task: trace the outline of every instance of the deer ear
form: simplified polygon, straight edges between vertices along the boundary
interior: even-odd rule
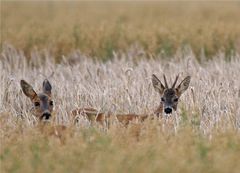
[[[32,86],[25,81],[26,80],[21,80],[20,83],[22,89],[25,95],[31,99],[32,99],[37,95]]]
[[[43,83],[43,92],[48,95],[52,95],[51,94],[52,87],[50,83],[46,78]]]
[[[160,93],[162,95],[165,89],[164,85],[162,84],[160,80],[155,76],[157,75],[152,74],[152,83],[155,90],[156,91]]]
[[[185,91],[188,89],[190,83],[191,77],[189,76],[187,76],[179,85],[176,89],[179,95],[180,95]]]

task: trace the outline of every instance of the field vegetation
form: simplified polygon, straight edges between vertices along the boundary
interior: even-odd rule
[[[1,9],[1,26],[2,43],[9,43],[23,50],[28,57],[33,49],[43,50],[47,49],[58,60],[62,58],[62,55],[66,55],[70,52],[78,49],[85,54],[105,60],[111,58],[113,51],[122,51],[126,52],[130,46],[137,44],[141,46],[147,53],[155,55],[161,54],[164,57],[171,57],[178,50],[186,45],[190,45],[198,58],[203,54],[210,58],[222,50],[228,57],[234,52],[240,50],[240,24],[239,20],[240,12],[240,6],[239,2],[171,2],[109,2],[107,3],[99,2],[7,2],[3,1]]]
[[[238,79],[240,72],[239,56],[234,57],[227,63],[223,52],[212,60],[200,65],[190,50],[186,50],[184,55],[180,54],[168,61],[143,57],[138,61],[134,60],[138,54],[137,50],[125,54],[117,55],[110,61],[103,63],[88,58],[76,52],[59,64],[51,62],[51,58],[46,53],[44,61],[39,60],[39,54],[35,53],[30,61],[20,52],[11,47],[4,47],[0,66],[1,72],[0,96],[1,138],[1,172],[138,172],[238,172],[240,168],[238,162],[238,158],[240,154],[240,137],[239,133],[240,117],[240,83]],[[162,120],[147,121],[142,124],[136,122],[131,124],[126,128],[114,121],[109,129],[98,125],[91,125],[83,118],[77,125],[73,125],[69,112],[73,109],[79,107],[93,107],[103,112],[110,111],[117,113],[152,113],[159,104],[160,97],[152,88],[151,77],[152,72],[160,77],[164,72],[172,81],[177,73],[181,73],[181,78],[190,73],[192,77],[191,86],[182,97],[180,103],[178,111],[169,118]],[[30,101],[23,93],[20,88],[19,81],[23,78],[33,85],[36,90],[41,90],[42,81],[48,77],[53,87],[53,94],[55,109],[53,125],[63,124],[68,127],[64,132],[64,142],[55,137],[43,132],[36,127],[36,120],[29,112],[31,105]],[[73,59],[75,63],[71,65]]]
[[[106,3],[80,2],[62,3],[50,2],[1,2],[1,23],[0,90],[0,173],[23,172],[128,172],[182,172],[237,173],[240,169],[239,161],[240,151],[240,75],[239,37],[240,25],[238,21],[240,7],[238,2],[230,3],[224,2],[214,3],[138,2],[110,2]],[[151,82],[151,76],[154,72],[161,80],[164,72],[171,83],[178,73],[181,81],[187,74],[192,76],[189,89],[184,93],[179,102],[178,110],[169,117],[141,122],[133,122],[126,127],[117,121],[112,121],[109,128],[95,124],[91,124],[84,118],[74,125],[69,112],[75,108],[86,107],[92,107],[102,112],[148,114],[152,113],[159,105],[160,97],[155,91]],[[20,80],[24,79],[32,85],[36,91],[41,91],[42,81],[47,78],[51,82],[53,89],[54,112],[51,124],[44,130],[38,126],[38,120],[30,114],[31,102],[23,93],[20,87]],[[60,125],[66,126],[65,130],[59,131],[60,137],[51,133],[51,127],[56,127]]]

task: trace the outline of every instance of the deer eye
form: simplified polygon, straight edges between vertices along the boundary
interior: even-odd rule
[[[178,98],[176,98],[175,97],[174,102],[178,102]]]
[[[52,107],[53,105],[53,101],[50,101],[49,105],[50,104]]]
[[[40,103],[38,102],[34,102],[34,106],[36,107],[40,106]]]
[[[164,102],[165,102],[165,100],[162,96],[161,101]]]

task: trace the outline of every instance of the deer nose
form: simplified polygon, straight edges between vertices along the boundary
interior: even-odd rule
[[[170,107],[166,108],[165,107],[164,111],[167,115],[168,114],[172,113],[172,108],[168,108]]]
[[[51,114],[47,112],[45,113],[43,113],[42,118],[46,120],[49,120],[51,116]]]

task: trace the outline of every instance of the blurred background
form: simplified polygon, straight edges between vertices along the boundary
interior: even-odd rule
[[[1,2],[1,50],[4,44],[9,44],[22,51],[28,58],[33,50],[48,50],[57,60],[61,60],[61,57],[70,53],[75,50],[79,50],[86,55],[99,58],[104,60],[111,59],[114,51],[119,52],[126,52],[133,46],[138,46],[149,54],[166,58],[170,58],[179,50],[186,46],[190,46],[197,58],[203,55],[208,59],[210,59],[219,52],[224,52],[227,58],[240,51],[240,2],[136,2],[80,2],[76,1],[72,2],[42,2],[38,1],[34,2],[5,2]]]
[[[238,173],[240,169],[239,159],[240,153],[240,43],[240,2],[171,2],[91,2],[39,1],[9,2],[0,0],[1,9],[0,84],[0,173],[27,172],[39,173],[46,172],[54,173],[79,172],[90,173],[101,172],[106,173],[125,172],[132,173],[141,172],[216,173]],[[156,75],[162,82],[164,73],[167,77],[167,81],[172,84],[176,75],[180,74],[178,85],[188,74],[192,77],[189,89],[179,98],[178,110],[170,116],[164,116],[140,123],[134,121],[127,127],[117,122],[114,114],[124,114],[133,113],[141,115],[146,114],[151,116],[160,104],[161,96],[155,91],[152,85],[152,73]],[[45,128],[39,128],[36,117],[32,116],[31,110],[34,104],[24,94],[19,84],[22,79],[31,84],[36,92],[42,91],[42,83],[46,78],[50,81],[53,88],[52,97],[54,104],[53,121]],[[105,121],[111,126],[95,123],[90,123],[81,115],[78,124],[72,124],[75,118],[70,114],[75,108],[91,108],[106,114],[112,113],[111,121]],[[65,131],[56,131],[56,127],[61,124],[66,125]]]

